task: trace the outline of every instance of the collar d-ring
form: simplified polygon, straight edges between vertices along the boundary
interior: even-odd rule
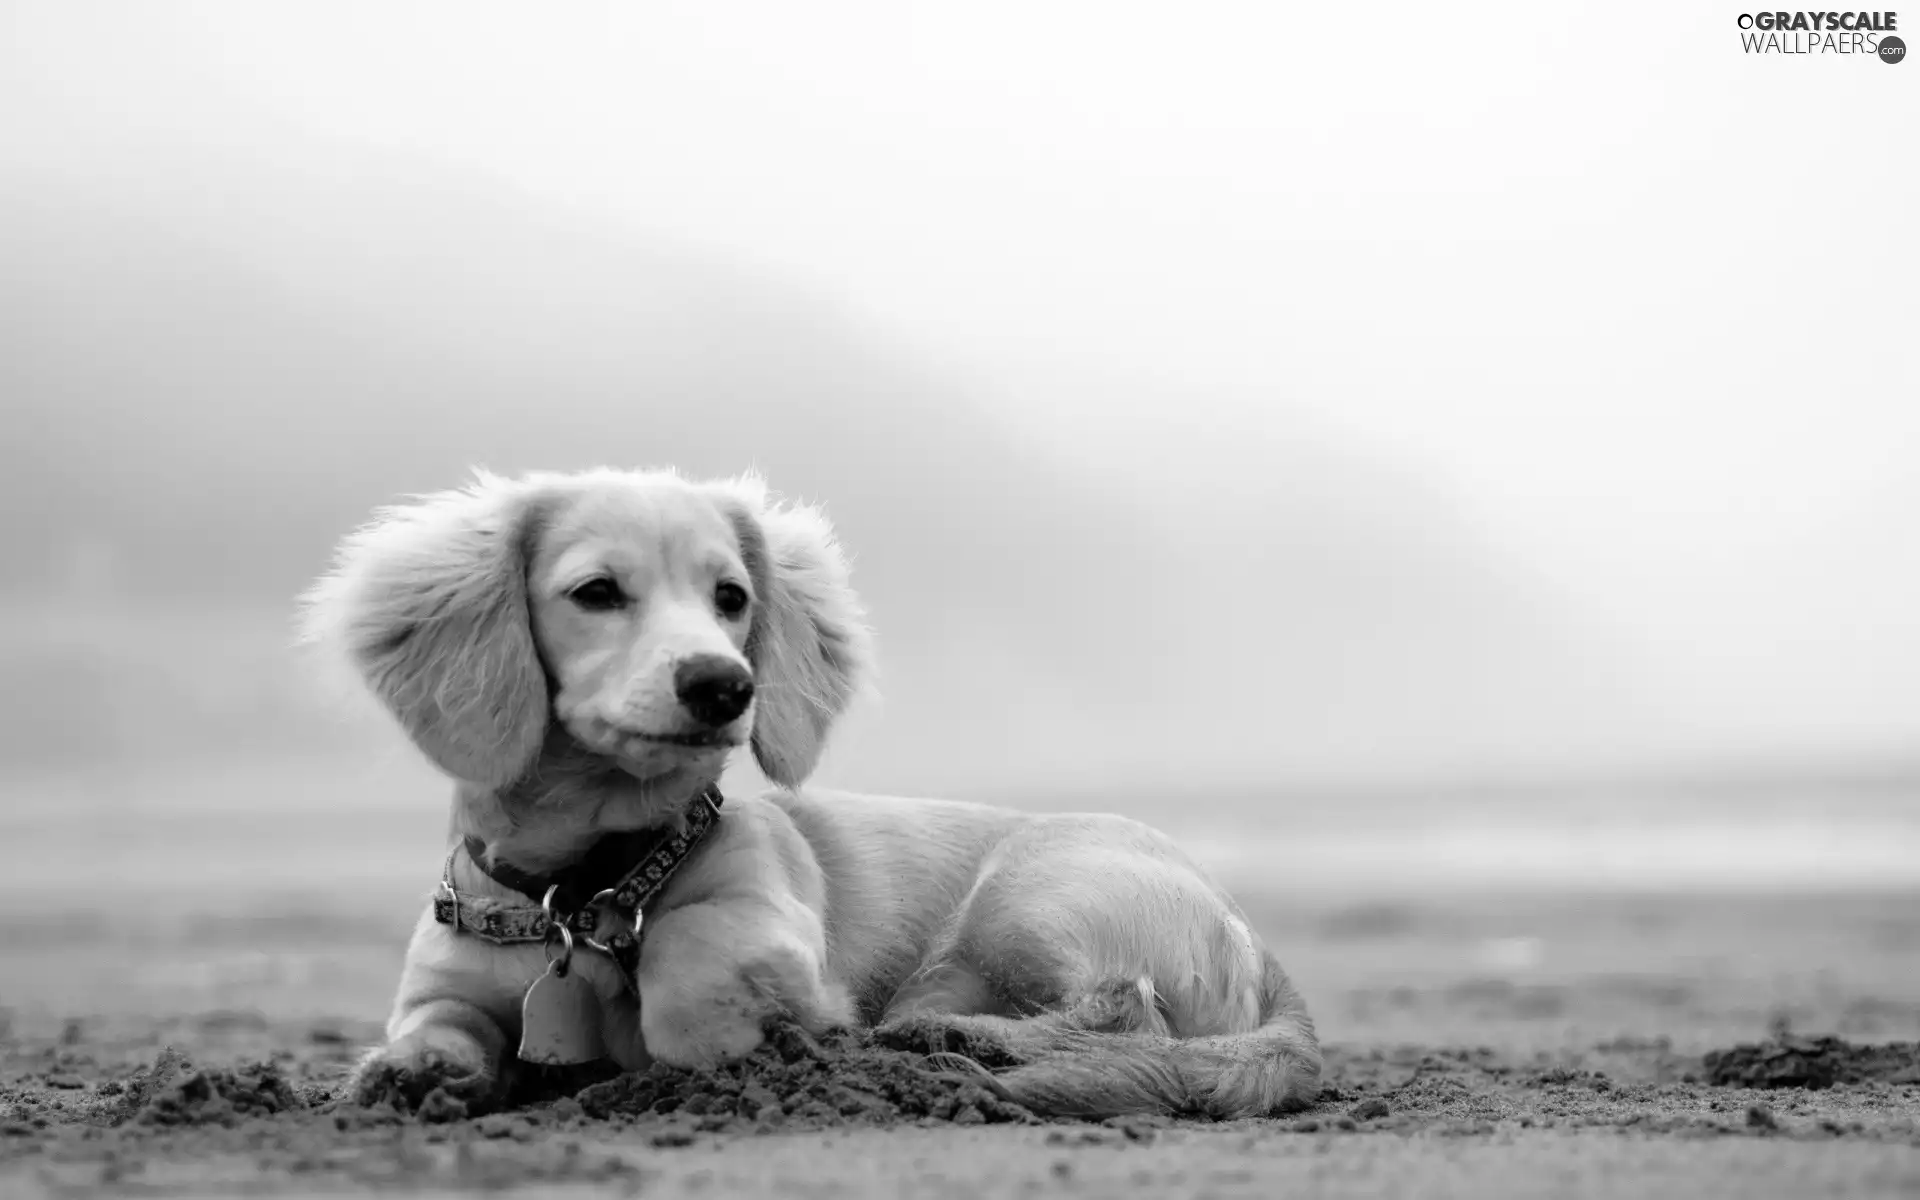
[[[552,901],[558,885],[550,886],[542,902],[542,909],[547,921],[546,935],[543,939],[543,949],[549,964],[557,974],[564,975],[568,969],[574,948],[574,938],[568,922],[563,919],[556,919],[552,911]],[[554,931],[559,933],[563,951],[557,960],[552,953]]]

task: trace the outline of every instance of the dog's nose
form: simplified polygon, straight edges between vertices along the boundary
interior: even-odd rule
[[[754,693],[753,680],[746,667],[737,661],[718,655],[698,655],[682,661],[675,669],[674,682],[677,699],[694,719],[706,725],[716,727],[727,724],[741,715],[751,703]]]

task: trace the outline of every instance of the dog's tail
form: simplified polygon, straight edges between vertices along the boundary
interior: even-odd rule
[[[1263,951],[1257,1028],[1243,1033],[1182,1038],[1170,1035],[1149,980],[1126,981],[1068,1012],[1006,1023],[1006,1047],[1013,1065],[979,1074],[980,1081],[997,1095],[1042,1114],[1092,1118],[1149,1114],[1192,1114],[1224,1119],[1270,1115],[1311,1106],[1319,1096],[1322,1059],[1312,1021],[1299,995],[1273,956]]]

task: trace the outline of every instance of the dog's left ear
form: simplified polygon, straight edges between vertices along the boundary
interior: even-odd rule
[[[867,683],[871,667],[872,643],[864,612],[850,582],[848,565],[827,519],[818,508],[774,502],[759,479],[751,476],[719,486],[723,507],[732,518],[756,596],[746,652],[755,674],[755,713],[751,741],[754,757],[769,780],[797,787],[817,766],[830,727]]]

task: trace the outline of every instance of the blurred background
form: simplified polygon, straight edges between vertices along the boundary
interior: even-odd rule
[[[437,863],[447,789],[378,715],[340,699],[290,647],[292,600],[373,507],[491,470],[672,464],[699,476],[761,468],[778,489],[828,506],[882,638],[882,699],[847,721],[818,781],[862,789],[1128,812],[1169,828],[1230,877],[1312,892],[1524,888],[1797,890],[1920,883],[1920,301],[1913,285],[1915,71],[1857,59],[1759,60],[1740,54],[1732,11],[1626,4],[1320,7],[889,3],[796,6],[8,3],[0,7],[0,612],[0,848],[17,944],[105,928],[59,898],[80,874],[170,895],[186,886],[295,895],[343,878],[408,920]],[[1526,965],[1539,945],[1507,938],[1489,962]]]

